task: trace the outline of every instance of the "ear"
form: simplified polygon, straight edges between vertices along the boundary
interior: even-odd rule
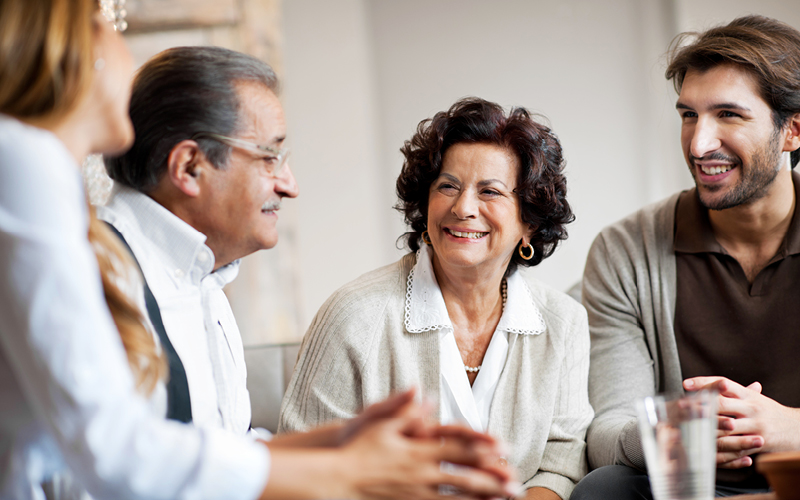
[[[530,242],[532,238],[535,233],[537,228],[531,225],[529,225],[527,230],[523,236],[522,240],[523,244],[523,245],[527,246]]]
[[[176,144],[172,149],[168,157],[167,172],[166,174],[170,182],[179,190],[189,197],[197,197],[200,193],[200,178],[208,162],[196,142],[191,140],[185,140]]]
[[[788,132],[788,133],[784,142],[783,151],[794,151],[800,148],[800,112],[790,118],[785,128]]]

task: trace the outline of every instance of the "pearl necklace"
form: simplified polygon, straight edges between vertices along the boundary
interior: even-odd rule
[[[502,305],[504,310],[506,304],[507,296],[507,283],[505,279],[503,279],[501,287]],[[472,367],[465,365],[465,370],[470,373],[477,373],[481,369],[482,365],[479,365],[475,367]]]

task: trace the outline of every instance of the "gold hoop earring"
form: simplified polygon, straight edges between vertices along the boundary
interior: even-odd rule
[[[426,230],[422,232],[421,237],[424,243],[430,246],[432,243],[430,239],[429,234],[427,230]]]
[[[519,247],[518,252],[521,258],[527,261],[533,258],[535,251],[531,244],[529,242],[526,247],[530,249],[530,253],[526,256],[524,252],[525,247],[522,242]]]

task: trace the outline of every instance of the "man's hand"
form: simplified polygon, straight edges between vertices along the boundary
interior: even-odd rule
[[[407,416],[409,411],[416,411],[420,420],[430,409],[425,405],[410,405],[414,398],[415,391],[411,389],[394,395],[381,402],[371,405],[355,417],[347,420],[329,423],[305,432],[286,433],[273,436],[272,440],[267,443],[271,449],[279,447],[295,448],[304,447],[308,448],[319,447],[338,447],[349,442],[352,437],[358,434],[371,425],[385,419],[399,416],[401,411],[405,411]]]
[[[344,444],[368,427],[384,419],[402,416],[413,419],[418,419],[421,425],[423,419],[431,410],[427,404],[419,405],[413,404],[415,389],[411,389],[396,394],[381,402],[370,405],[355,417],[343,423],[338,436],[338,445]]]
[[[504,446],[492,437],[460,425],[441,426],[429,418],[431,408],[414,402],[414,390],[410,390],[368,407],[358,416],[346,422],[333,424],[309,432],[277,437],[268,444],[272,455],[270,478],[261,498],[276,498],[441,499],[468,498],[483,499],[514,496],[519,493],[520,485],[515,480],[514,471],[506,464]],[[439,485],[450,485],[460,492],[457,496],[442,496],[439,492]],[[454,473],[441,468],[442,461],[464,466]]]
[[[509,497],[518,493],[519,486],[514,479],[514,472],[500,459],[504,454],[503,446],[489,436],[458,425],[442,426],[424,421],[414,403],[409,403],[392,417],[373,421],[362,428],[342,449],[345,456],[342,463],[348,465],[344,477],[352,473],[351,482],[354,488],[350,493],[354,498],[404,498],[425,499],[442,498],[438,491],[439,485],[449,485],[460,491],[458,497],[479,498]],[[456,474],[442,469],[442,461],[464,466]]]
[[[761,394],[761,385],[757,382],[745,387],[724,377],[695,377],[683,381],[684,388],[688,391],[697,391],[702,389],[715,390],[719,393],[718,406],[718,414],[717,463],[719,467],[735,469],[750,466],[753,462],[751,455],[755,453],[794,450],[800,449],[800,409],[786,407]]]

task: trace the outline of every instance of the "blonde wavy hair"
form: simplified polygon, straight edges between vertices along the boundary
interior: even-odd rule
[[[91,85],[94,73],[93,59],[95,23],[93,16],[98,8],[97,0],[0,0],[0,112],[31,123],[57,123],[67,117],[85,97]],[[145,326],[143,313],[129,293],[132,288],[128,285],[138,272],[128,252],[105,224],[97,219],[91,206],[88,238],[95,250],[102,279],[105,297],[121,338],[139,391],[146,395],[152,393],[158,381],[164,378],[167,372],[166,362],[151,333]]]

